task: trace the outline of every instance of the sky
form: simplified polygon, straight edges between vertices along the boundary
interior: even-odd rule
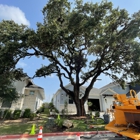
[[[43,22],[43,17],[42,10],[43,8],[47,3],[49,1],[45,0],[0,0],[0,21],[5,20],[14,20],[16,23],[21,24],[21,23],[26,25],[30,28],[36,30],[36,23],[39,22]],[[52,75],[45,78],[34,78],[33,81],[36,85],[43,87],[45,92],[45,98],[46,96],[45,102],[50,102],[52,98],[53,94],[55,94],[60,87],[59,85],[60,85],[58,78],[54,75]],[[18,62],[17,67],[23,68],[24,72],[25,72],[31,77],[33,76],[37,68],[38,70],[41,66],[42,65],[48,64],[49,63],[45,60],[40,59],[42,58],[31,57],[33,58],[27,58],[23,59]],[[140,0],[107,0],[112,2],[114,7],[118,7],[121,9],[126,9],[130,15],[140,10]],[[112,82],[112,80],[104,75],[102,75],[97,79],[102,79],[97,81],[94,85],[95,88],[100,88],[111,82]],[[84,2],[93,2],[93,3],[97,2],[101,2],[101,0],[84,0]],[[63,85],[67,85],[68,83],[67,81],[63,81],[66,83]]]

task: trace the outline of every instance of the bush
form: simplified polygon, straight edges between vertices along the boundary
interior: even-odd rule
[[[50,103],[49,103],[48,107],[51,111],[52,110],[55,108],[52,102]]]
[[[63,125],[63,118],[62,120],[59,114],[58,115],[55,121],[55,122],[57,126],[62,127]]]
[[[49,109],[47,108],[45,108],[44,111],[45,114],[49,114]]]
[[[42,112],[42,108],[39,108],[36,112],[37,114]]]
[[[30,120],[32,121],[36,115],[35,113],[31,113],[30,116]]]
[[[99,117],[99,111],[96,111],[95,113],[95,117]]]
[[[4,110],[4,116],[3,114],[4,119],[11,119],[12,111],[8,109]]]
[[[48,109],[51,111],[49,112],[59,113],[59,110],[54,106],[52,102],[50,104],[49,102]]]
[[[58,109],[54,107],[54,109],[55,113],[59,113]]]
[[[43,104],[37,111],[36,113],[38,114],[39,113],[44,112],[45,108],[45,106]]]
[[[63,109],[62,108],[61,113],[64,117],[65,113],[65,110]]]
[[[21,114],[21,110],[14,110],[13,117],[13,119],[19,119]]]
[[[24,113],[23,114],[23,118],[30,118],[31,113],[31,109],[27,109],[29,108],[25,109]]]

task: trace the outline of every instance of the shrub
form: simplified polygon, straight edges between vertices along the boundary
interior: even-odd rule
[[[36,114],[37,112],[37,114],[42,112],[42,108],[41,107],[37,110]]]
[[[65,113],[65,110],[63,109],[62,108],[61,113],[64,117]]]
[[[54,106],[52,102],[50,104],[49,102],[48,108],[49,110],[55,113],[59,113],[59,110]]]
[[[95,117],[99,117],[99,111],[96,111],[95,113]]]
[[[38,109],[36,113],[39,113],[44,112],[45,108],[45,105],[43,103],[42,106]]]
[[[55,113],[59,113],[58,109],[54,107],[54,109]]]
[[[45,108],[44,111],[45,114],[49,114],[49,109],[47,108]]]
[[[30,120],[32,121],[36,115],[35,113],[30,113]]]
[[[25,109],[24,113],[23,114],[23,118],[30,118],[31,113],[31,109],[27,109],[29,108]]]
[[[57,123],[56,121],[57,126],[62,127],[63,125],[63,121],[64,123],[63,119],[60,119]]]
[[[8,109],[4,110],[4,116],[3,114],[4,119],[11,119],[12,111]]]
[[[50,103],[49,103],[48,107],[51,111],[52,110],[55,108],[52,102]]]
[[[60,116],[59,113],[55,121],[55,122],[57,126],[62,127],[63,123],[63,121]]]
[[[21,112],[21,110],[14,110],[13,117],[13,119],[17,119],[20,118]]]
[[[90,108],[91,107],[93,103],[91,102],[87,102],[87,104]]]

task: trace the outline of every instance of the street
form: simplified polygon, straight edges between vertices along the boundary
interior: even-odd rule
[[[99,134],[95,135],[87,135],[81,136],[80,140],[128,140],[126,138],[120,137],[114,137],[117,135],[113,134]],[[43,140],[76,140],[76,136],[74,135],[70,135],[68,136],[47,136],[43,137]],[[31,138],[20,138],[14,139],[16,138],[12,139],[6,139],[9,140],[37,140],[37,137],[33,137]],[[7,140],[5,139],[1,138],[0,140]]]

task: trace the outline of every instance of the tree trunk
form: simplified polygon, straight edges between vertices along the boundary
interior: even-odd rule
[[[75,103],[77,111],[77,116],[85,116],[86,114],[84,106],[84,103],[82,99],[80,99]]]

